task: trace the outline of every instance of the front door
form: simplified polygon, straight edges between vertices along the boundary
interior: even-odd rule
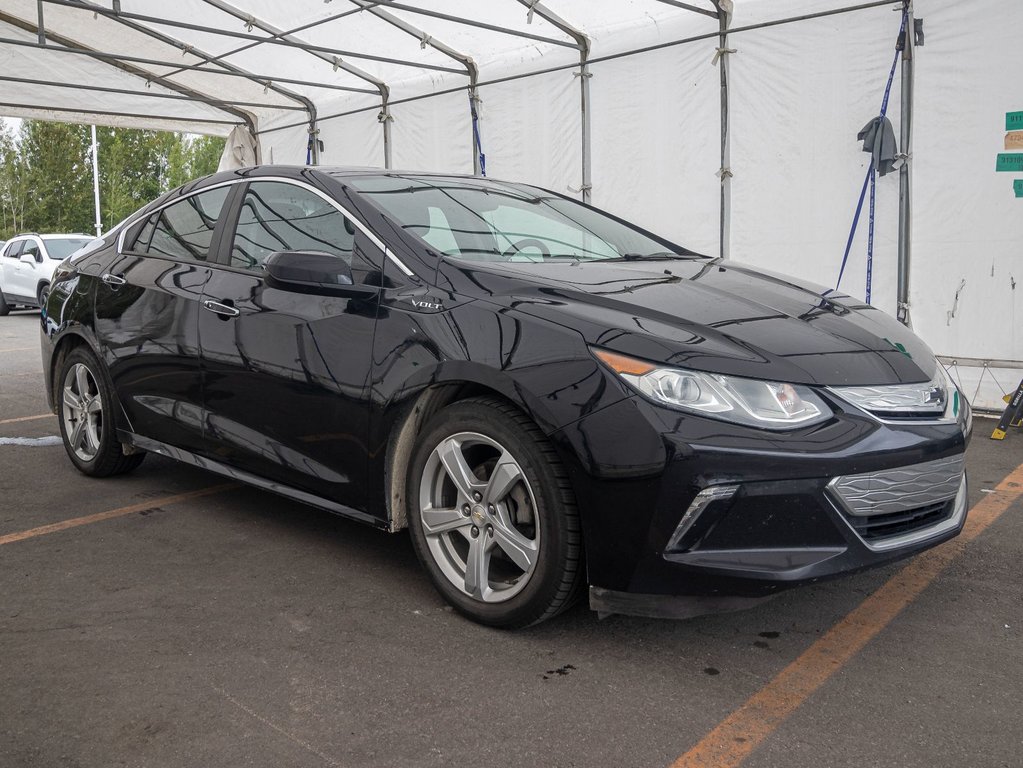
[[[235,231],[225,233],[220,260],[204,290],[199,322],[204,381],[207,438],[212,455],[238,468],[356,509],[365,507],[369,397],[368,381],[383,253],[368,241],[329,198],[307,186],[281,181],[252,181],[238,200]],[[355,284],[350,298],[293,293],[266,286],[262,264],[271,252],[309,249],[331,254],[350,263]]]
[[[0,258],[0,289],[10,302],[18,292],[15,288],[20,268],[20,255],[25,245],[26,240],[18,240],[7,243]]]
[[[9,282],[9,287],[5,286],[6,290],[21,298],[32,301],[36,301],[38,284],[43,275],[41,262],[44,258],[39,241],[34,238],[29,238],[24,241],[23,247],[17,260],[13,261],[13,268]]]

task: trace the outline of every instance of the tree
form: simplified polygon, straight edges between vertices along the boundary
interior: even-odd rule
[[[90,231],[92,218],[91,189],[91,166],[88,159],[90,140],[88,130],[85,126],[39,121],[23,121],[18,144],[18,153],[22,164],[24,185],[21,194],[25,212],[21,225],[25,230],[43,232],[61,232]]]
[[[0,240],[23,231],[56,232],[93,231],[95,217],[92,187],[91,133],[89,126],[26,120],[17,135],[4,124],[0,124]],[[130,129],[98,128],[101,212],[102,225],[107,230],[161,194],[194,179],[215,172],[225,143],[222,138]]]
[[[6,124],[0,124],[0,240],[6,239],[22,230],[25,213],[25,189],[24,169],[14,131]]]

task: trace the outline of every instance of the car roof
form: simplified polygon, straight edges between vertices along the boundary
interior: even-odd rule
[[[63,234],[57,233],[43,234],[31,232],[32,233],[22,233],[11,237],[9,241],[33,237],[39,238],[44,240],[57,239],[80,239],[93,237],[92,235],[81,233],[69,233]]]

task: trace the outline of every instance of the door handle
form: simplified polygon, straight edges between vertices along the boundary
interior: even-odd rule
[[[236,317],[240,315],[240,310],[233,306],[212,300],[207,299],[202,301],[203,308],[207,310],[215,313],[223,317]]]
[[[105,284],[113,286],[120,286],[126,284],[126,279],[118,275],[107,273],[102,275],[101,279]]]

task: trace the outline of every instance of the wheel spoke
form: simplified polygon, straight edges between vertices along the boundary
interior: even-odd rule
[[[431,506],[422,510],[422,518],[425,531],[427,535],[434,536],[460,528],[467,529],[471,524],[471,520],[463,515],[458,508],[444,508],[438,509]]]
[[[63,401],[65,408],[69,410],[71,415],[77,415],[81,409],[81,403],[77,395],[72,390],[70,386],[65,386],[63,390]]]
[[[485,536],[481,535],[470,541],[468,554],[466,562],[465,585],[465,591],[473,597],[485,600],[490,591],[488,575],[490,555]]]
[[[499,460],[492,473],[484,493],[484,502],[492,504],[496,504],[503,500],[514,486],[522,479],[522,472],[519,466],[506,451]]]
[[[91,453],[95,453],[99,450],[100,442],[99,430],[95,421],[90,419],[86,422],[85,435],[86,450]]]
[[[85,408],[86,413],[95,415],[102,413],[102,403],[101,398],[97,395],[86,403]]]
[[[73,449],[77,450],[82,447],[82,442],[86,429],[86,421],[83,417],[75,423],[72,433],[69,439],[70,444]]]
[[[88,372],[86,367],[82,364],[78,364],[75,371],[76,382],[78,389],[78,395],[83,402],[89,397]]]
[[[509,525],[502,519],[493,519],[494,538],[496,543],[523,572],[527,572],[531,570],[537,559],[538,551],[537,542],[527,538],[513,526]]]
[[[474,492],[482,493],[486,485],[477,479],[470,469],[462,452],[460,442],[450,437],[437,447],[438,455],[448,475],[455,485],[459,493],[466,499],[472,501]]]

